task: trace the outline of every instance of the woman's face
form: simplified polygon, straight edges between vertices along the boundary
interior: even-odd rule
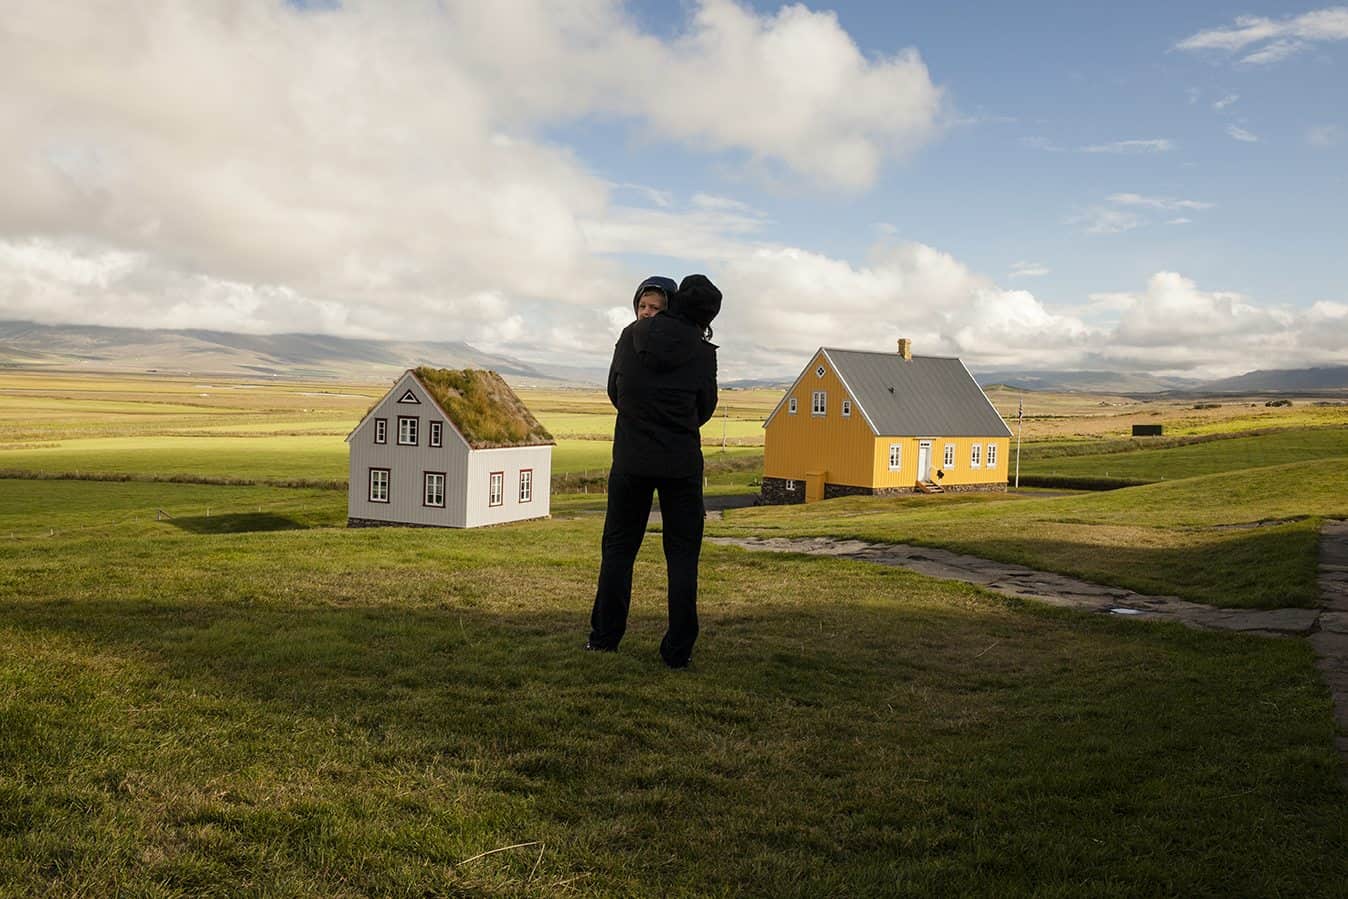
[[[665,310],[666,303],[664,295],[657,291],[648,291],[639,298],[637,308],[637,319],[651,318]]]

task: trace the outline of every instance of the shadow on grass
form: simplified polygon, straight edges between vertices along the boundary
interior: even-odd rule
[[[1153,595],[1170,595],[1227,608],[1310,608],[1318,605],[1318,521],[1310,520],[1240,531],[1214,529],[1201,532],[1193,542],[1171,547],[1111,545],[1081,541],[1024,537],[949,543],[951,549],[1000,561],[1013,562]]]
[[[199,534],[223,534],[293,530],[305,530],[309,526],[285,516],[266,512],[258,513],[235,513],[207,516],[181,517],[170,519],[172,525],[190,533]]]
[[[33,718],[7,762],[51,766],[52,796],[127,827],[136,793],[190,797],[149,811],[134,839],[173,850],[148,873],[167,889],[244,888],[262,871],[294,872],[273,892],[440,893],[538,895],[577,876],[593,895],[1004,895],[1055,886],[1060,895],[1125,882],[1139,892],[1224,893],[1281,888],[1306,895],[1348,869],[1333,853],[1347,834],[1315,672],[1294,646],[1053,612],[1023,614],[962,588],[825,560],[746,561],[790,572],[802,593],[831,592],[832,602],[705,604],[702,640],[691,671],[667,672],[655,656],[664,616],[648,602],[634,611],[628,637],[618,654],[584,654],[585,610],[296,606],[218,601],[192,594],[171,603],[128,596],[9,607],[3,627],[60,664],[60,647],[94,648],[96,682],[74,685],[50,727],[45,712],[62,681],[30,676],[32,700],[16,695],[15,708]],[[468,855],[535,840],[549,847],[536,882],[533,852],[493,856],[489,866],[455,868]],[[55,858],[52,871],[110,865],[97,844]],[[721,563],[743,578],[741,554],[724,553]],[[117,678],[103,674],[113,659],[125,660]],[[143,867],[140,844],[127,867]],[[1277,814],[1279,828],[1257,826]]]

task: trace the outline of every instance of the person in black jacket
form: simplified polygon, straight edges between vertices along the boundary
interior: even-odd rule
[[[667,562],[669,625],[660,646],[661,657],[670,668],[687,667],[698,632],[697,580],[704,516],[700,427],[712,417],[717,403],[716,346],[710,342],[710,324],[720,310],[721,292],[703,275],[689,275],[669,301],[667,312],[629,324],[617,341],[608,379],[608,396],[617,410],[600,571],[587,649],[615,651],[626,629],[632,586],[633,565],[644,536],[654,493],[659,492],[665,557]],[[654,279],[648,279],[637,291],[638,298]]]

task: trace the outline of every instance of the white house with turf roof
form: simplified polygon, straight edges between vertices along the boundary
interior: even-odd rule
[[[553,439],[496,371],[419,368],[406,371],[346,438],[349,450],[348,527],[397,525],[464,528],[546,517],[549,513]]]

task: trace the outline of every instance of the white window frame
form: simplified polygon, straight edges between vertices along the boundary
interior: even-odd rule
[[[391,494],[391,470],[386,468],[369,468],[368,473],[368,490],[367,497],[370,502],[389,503]]]
[[[970,467],[973,469],[981,469],[982,445],[978,443],[971,444],[970,457]]]
[[[415,416],[399,416],[397,441],[399,446],[417,446],[419,435],[419,418]]]
[[[998,445],[994,442],[989,442],[986,448],[986,468],[992,469],[997,467],[997,451]]]
[[[443,442],[443,422],[437,420],[429,421],[429,446],[435,448],[441,447]]]
[[[504,471],[489,472],[489,506],[494,507],[503,506],[503,493]]]
[[[844,399],[841,403],[841,413],[842,417],[851,417],[852,404],[850,399]]]
[[[428,471],[423,473],[423,507],[445,508],[445,500],[446,474],[442,472],[432,472]]]
[[[533,491],[533,469],[521,469],[520,473],[519,488],[519,496],[518,501],[521,503],[528,503],[532,501]]]
[[[955,468],[956,447],[954,443],[944,443],[943,470],[951,470]]]
[[[812,394],[812,416],[822,416],[826,415],[827,405],[827,391],[814,391]]]
[[[889,471],[899,471],[902,467],[902,444],[895,443],[891,443],[889,447]]]
[[[793,396],[789,398],[788,405],[788,414],[793,415],[797,414],[798,408],[798,402],[797,397]]]
[[[785,479],[785,490],[789,492],[796,492],[797,488],[797,481],[793,479]]]
[[[382,445],[387,443],[387,426],[388,422],[387,418],[376,418],[374,421],[374,443]]]

